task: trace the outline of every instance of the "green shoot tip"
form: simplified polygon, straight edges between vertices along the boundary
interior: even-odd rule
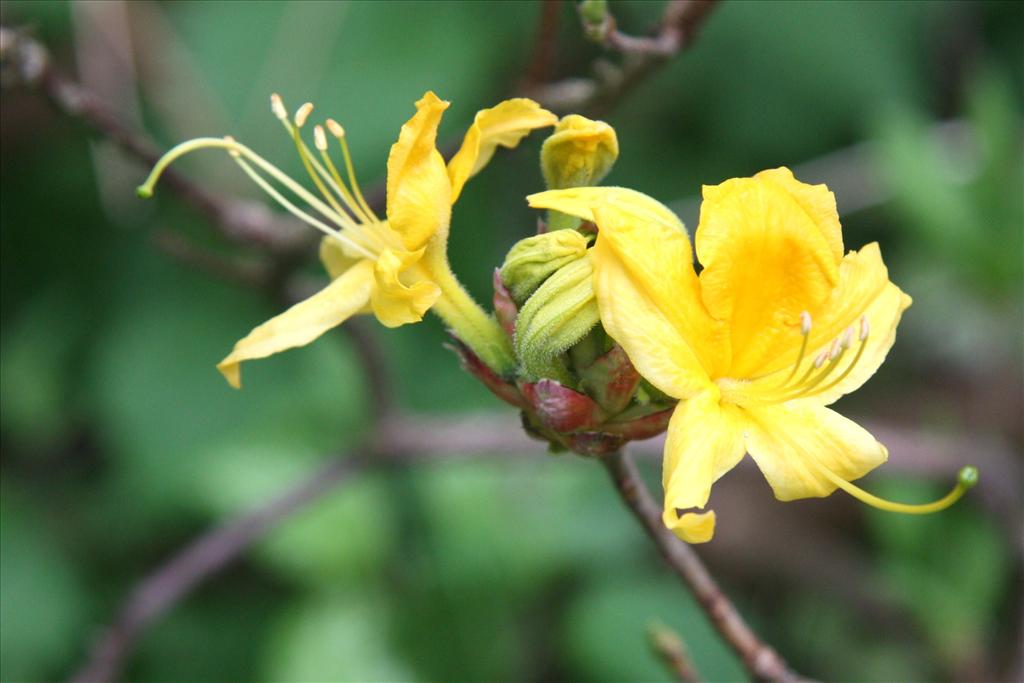
[[[146,185],[140,185],[135,190],[137,197],[141,199],[148,199],[153,196],[153,192],[152,188]]]

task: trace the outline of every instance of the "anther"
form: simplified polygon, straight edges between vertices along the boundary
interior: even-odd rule
[[[827,353],[828,360],[834,360],[840,353],[842,346],[839,339],[837,338],[833,340],[833,341]]]
[[[800,314],[801,324],[801,333],[805,336],[809,334],[811,330],[812,324],[811,316],[808,311],[804,311]]]
[[[281,98],[278,94],[275,93],[271,95],[271,106],[273,114],[280,120],[285,120],[288,118],[288,114]]]
[[[304,125],[313,108],[313,104],[309,102],[305,102],[296,112],[294,119],[295,126],[300,128]]]
[[[334,119],[328,118],[326,121],[326,125],[331,134],[340,139],[345,136],[345,132],[343,127],[336,121]]]
[[[320,124],[314,127],[314,142],[317,149],[321,151],[327,151],[328,147],[325,133],[323,128]]]
[[[865,341],[869,334],[870,330],[870,326],[868,320],[866,316],[862,316],[860,320],[860,332],[859,337],[860,341]]]
[[[821,352],[814,360],[814,368],[820,368],[825,362],[829,357],[829,351],[826,350]]]
[[[852,344],[854,334],[854,330],[853,326],[849,326],[844,332],[841,338],[840,345],[841,349],[849,349]]]

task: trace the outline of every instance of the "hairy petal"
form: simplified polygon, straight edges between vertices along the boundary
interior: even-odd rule
[[[884,462],[888,456],[887,450],[868,432],[854,422],[829,409],[807,402],[792,402],[785,405],[746,409],[747,448],[779,500],[786,501],[808,497],[828,496],[837,487],[820,471],[825,468],[846,481],[859,478]]]
[[[696,244],[698,256],[704,267],[700,277],[703,300],[712,316],[729,324],[732,358],[726,377],[743,378],[753,375],[768,361],[786,352],[799,341],[800,313],[818,314],[838,281],[838,258],[830,241],[833,233],[820,214],[806,211],[804,194],[794,195],[788,186],[760,175],[753,178],[733,179],[714,187],[705,186]]]
[[[824,184],[810,185],[796,180],[791,170],[785,167],[760,171],[754,178],[777,185],[791,196],[807,214],[815,226],[820,230],[834,258],[837,262],[842,258],[844,251],[841,227],[834,194]]]
[[[324,289],[254,329],[244,338],[236,343],[231,353],[218,364],[218,369],[232,386],[238,389],[241,385],[240,364],[245,361],[263,358],[288,349],[306,345],[364,308],[369,300],[373,286],[373,264],[369,261],[362,261],[349,269]]]
[[[447,232],[451,210],[451,188],[443,159],[436,148],[436,132],[443,113],[450,103],[441,100],[432,92],[427,92],[416,104],[417,112],[402,128],[397,142],[392,146],[387,163],[387,216],[391,228],[398,232],[406,248],[412,251],[420,248],[437,232]]]
[[[525,98],[515,98],[504,101],[493,107],[479,111],[465,136],[461,147],[448,164],[447,170],[451,186],[451,203],[457,200],[466,181],[480,171],[489,162],[498,146],[513,148],[534,129],[555,125],[559,119],[556,115],[543,109],[535,101]]]
[[[713,482],[735,466],[745,455],[742,420],[736,407],[721,403],[718,389],[712,388],[697,396],[681,402],[675,410],[668,428],[663,470],[663,484],[665,492],[663,519],[666,525],[684,540],[692,543],[710,540],[714,530],[714,516],[712,512],[704,513],[685,512],[691,508],[703,508],[707,503]]]
[[[527,196],[527,201],[532,208],[542,208],[551,209],[589,221],[596,222],[594,210],[600,207],[614,206],[630,216],[638,223],[652,223],[686,236],[686,230],[682,222],[668,207],[647,195],[631,189],[619,187],[577,187],[557,190],[551,190]],[[691,252],[687,238],[687,253]]]
[[[623,188],[604,188],[596,187],[550,191],[529,196],[530,206],[553,209],[596,222],[599,228],[597,244],[592,251],[595,262],[595,288],[605,328],[624,348],[641,373],[665,391],[678,398],[691,396],[706,384],[707,380],[728,358],[726,327],[711,319],[701,301],[698,280],[692,266],[692,250],[683,225],[671,210],[644,194]],[[655,377],[650,373],[664,374],[674,363],[676,380]],[[691,378],[680,385],[679,380],[685,375]]]
[[[663,392],[675,398],[687,398],[698,394],[710,385],[709,375],[695,351],[686,341],[671,312],[664,310],[655,294],[642,283],[636,281],[626,263],[606,239],[599,237],[597,244],[590,252],[594,270],[594,290],[597,298],[601,321],[606,331],[621,345],[640,374]]]
[[[422,279],[408,285],[400,279],[404,271],[421,259],[424,249],[413,252],[396,253],[389,249],[385,249],[374,265],[375,286],[370,300],[374,314],[381,323],[387,327],[395,327],[420,321],[426,312],[440,296],[440,288],[434,282]]]

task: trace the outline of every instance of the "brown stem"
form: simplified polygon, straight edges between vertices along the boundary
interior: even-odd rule
[[[649,641],[654,652],[662,661],[671,674],[681,683],[701,683],[702,679],[691,658],[681,636],[663,624],[655,623],[650,626],[648,630]]]
[[[229,521],[200,536],[138,583],[128,596],[115,619],[99,638],[82,668],[70,678],[73,683],[98,683],[116,680],[135,644],[148,627],[199,585],[218,572],[289,515],[332,490],[342,481],[366,466],[368,456],[351,455],[332,459],[310,476],[288,491],[258,508]]]
[[[716,629],[738,655],[749,673],[755,680],[791,682],[800,680],[773,649],[761,640],[748,625],[714,580],[692,547],[681,541],[663,525],[661,511],[641,478],[631,458],[622,452],[615,452],[601,459],[622,500],[641,524],[667,563],[687,586]]]
[[[555,59],[557,44],[559,19],[562,3],[558,0],[541,0],[537,29],[531,61],[526,73],[521,89],[528,91],[536,84],[544,83],[549,80]]]
[[[638,37],[627,34],[618,29],[614,16],[606,10],[603,23],[595,27],[583,19],[584,32],[607,50],[620,55],[622,63],[619,67],[597,61],[593,66],[594,78],[571,78],[553,83],[534,85],[528,93],[550,108],[561,111],[575,111],[594,116],[606,113],[623,101],[625,95],[649,77],[674,57],[691,46],[699,30],[717,4],[717,0],[670,0],[666,5],[657,29],[652,36]]]

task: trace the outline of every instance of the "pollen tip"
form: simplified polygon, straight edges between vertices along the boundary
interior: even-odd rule
[[[975,486],[979,480],[979,474],[978,469],[974,466],[965,466],[958,473],[958,484],[965,489],[969,489]]]
[[[870,326],[868,320],[866,316],[862,316],[860,322],[860,330],[859,339],[862,341],[866,340],[869,335],[870,331]]]
[[[145,185],[141,185],[136,188],[135,192],[137,197],[141,199],[148,199],[153,196],[153,192],[152,188]]]
[[[824,364],[826,360],[829,356],[829,351],[823,351],[814,359],[814,368],[820,368]]]
[[[844,349],[848,349],[852,344],[854,333],[854,328],[851,326],[846,329],[843,334],[840,343],[840,348]]]
[[[328,148],[326,137],[323,127],[320,125],[316,125],[314,129],[314,143],[318,150],[322,151],[326,151]]]
[[[326,121],[326,125],[331,134],[338,138],[343,138],[345,134],[344,128],[336,121],[334,119],[328,118]]]
[[[271,100],[271,108],[274,115],[279,119],[284,120],[288,118],[287,111],[281,98],[277,93],[273,93],[270,98]]]
[[[834,339],[830,347],[827,352],[827,356],[828,360],[832,360],[836,358],[839,354],[839,353],[842,348],[842,344],[838,338]]]
[[[809,334],[811,330],[812,324],[812,320],[810,315],[808,311],[804,311],[800,314],[801,326],[801,333],[805,336]]]
[[[310,102],[306,102],[295,112],[294,122],[296,126],[302,128],[313,109],[313,104]]]

